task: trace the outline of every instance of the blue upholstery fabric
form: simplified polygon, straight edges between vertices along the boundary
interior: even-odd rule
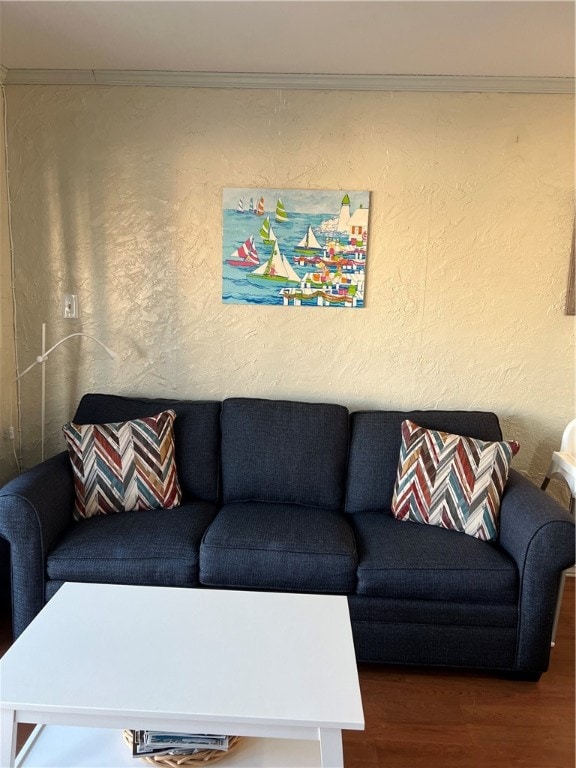
[[[517,606],[447,606],[441,602],[438,611],[433,603],[416,601],[413,606],[408,606],[406,601],[400,606],[394,601],[380,601],[376,598],[348,596],[356,656],[362,662],[381,662],[384,658],[387,664],[429,665],[462,668],[511,671],[514,667],[517,627],[508,625],[516,613]]]
[[[559,585],[560,571],[571,567],[575,562],[575,529],[573,517],[553,499],[516,471],[511,469],[500,507],[500,546],[514,558],[517,564],[520,580],[518,646],[515,666],[517,670],[547,669],[556,598]]]
[[[343,515],[335,511],[294,505],[260,502],[240,502],[224,505],[206,533],[201,546],[200,561],[200,582],[207,586],[307,592],[346,593],[353,591],[355,586],[357,561],[355,543],[351,528]]]
[[[350,520],[356,535],[359,561],[357,594],[409,600],[425,600],[482,603],[516,603],[518,594],[516,566],[512,558],[496,546],[459,532],[396,519],[381,513],[368,512],[351,515]]]
[[[216,506],[205,502],[193,502],[174,509],[125,512],[121,514],[98,516],[75,522],[50,552],[47,559],[47,577],[52,580],[143,585],[198,586],[198,565],[200,541],[204,532],[216,513]]]
[[[490,627],[508,629],[515,629],[517,624],[517,604],[481,603],[432,600],[428,596],[422,600],[372,597],[361,595],[350,595],[348,599],[352,621],[378,622],[385,619],[386,623],[403,624],[413,624],[416,632],[417,625],[435,625],[477,627]]]
[[[574,522],[568,513],[532,483],[512,470],[500,506],[500,540],[489,544],[457,532],[396,520],[389,514],[401,440],[400,423],[407,417],[424,426],[492,441],[502,437],[494,414],[451,412],[363,412],[353,414],[350,446],[347,411],[342,406],[239,398],[228,400],[222,406],[223,507],[217,512],[221,404],[87,395],[75,415],[80,423],[121,421],[172,407],[176,412],[177,462],[186,501],[180,509],[129,513],[72,523],[74,488],[68,455],[64,452],[22,474],[0,489],[0,535],[10,544],[14,633],[17,637],[65,580],[189,586],[337,593],[348,594],[357,659],[364,661],[497,669],[535,676],[547,668],[555,604],[561,571],[574,563]],[[348,489],[345,514],[343,510],[346,478]]]
[[[61,452],[10,481],[0,491],[0,535],[10,543],[10,552],[13,633],[16,638],[44,606],[45,558],[52,544],[71,522],[74,499],[73,480],[68,453]]]
[[[219,460],[220,441],[219,436],[219,424],[221,403],[213,401],[189,401],[158,398],[154,399],[118,396],[105,394],[86,394],[82,398],[75,415],[73,421],[80,424],[105,423],[124,421],[145,416],[153,415],[167,409],[173,409],[177,416],[174,425],[176,465],[184,500],[197,499],[215,503],[218,498]]]
[[[329,509],[340,509],[343,502],[348,443],[348,410],[342,406],[334,405],[242,398],[224,400],[222,412],[222,453],[223,503],[253,500],[298,504]]]
[[[494,413],[467,411],[410,411],[406,412],[384,411],[360,411],[351,414],[351,439],[347,481],[346,512],[390,510],[401,444],[401,422],[408,419],[425,428],[440,430],[484,440],[501,440],[502,436],[498,420]]]
[[[5,539],[0,537],[0,615],[4,615],[10,610],[11,602],[10,575],[10,547],[8,543]]]

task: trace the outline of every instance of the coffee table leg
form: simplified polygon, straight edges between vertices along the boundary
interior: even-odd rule
[[[14,710],[6,709],[0,710],[0,768],[11,768],[14,766],[16,745],[16,732],[15,714]]]
[[[321,764],[322,768],[343,768],[342,732],[338,729],[319,728],[319,736],[321,756]]]

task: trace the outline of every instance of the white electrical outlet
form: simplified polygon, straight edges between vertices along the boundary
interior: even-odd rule
[[[77,295],[73,294],[64,294],[62,303],[63,309],[63,319],[74,319],[78,318],[78,304]]]

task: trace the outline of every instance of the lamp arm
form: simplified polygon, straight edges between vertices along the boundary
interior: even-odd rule
[[[38,364],[38,363],[43,361],[43,360],[40,356],[40,359],[37,359],[29,366],[16,377],[15,381],[19,380],[27,374],[32,368]]]
[[[59,341],[50,348],[42,355],[37,358],[37,362],[41,362],[47,359],[50,353],[66,341],[71,338],[79,336],[91,339],[102,347],[107,353],[111,359],[115,359],[117,357],[117,353],[108,348],[105,344],[95,337],[82,332],[76,332],[65,337]]]
[[[50,348],[36,358],[36,360],[22,372],[17,376],[16,380],[20,379],[24,376],[37,364],[45,362],[50,354],[58,347],[69,339],[79,336],[89,338],[101,346],[112,360],[117,358],[117,353],[107,347],[105,344],[95,337],[82,332],[77,332],[67,336],[60,340]]]
[[[106,346],[106,345],[94,336],[81,332],[76,332],[68,335],[57,342],[47,350],[45,349],[46,331],[46,324],[42,323],[41,354],[37,356],[35,361],[16,377],[16,382],[27,374],[35,365],[41,364],[41,458],[44,462],[45,430],[45,376],[46,362],[49,356],[55,349],[68,340],[75,337],[85,337],[90,339],[103,348],[111,359],[117,359],[117,354]]]

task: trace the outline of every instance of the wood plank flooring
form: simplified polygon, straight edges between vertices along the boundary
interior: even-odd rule
[[[366,724],[365,732],[344,732],[345,768],[575,768],[575,579],[567,578],[556,643],[552,651],[550,667],[538,683],[517,682],[482,673],[463,673],[424,669],[360,665],[360,677]],[[10,645],[9,620],[0,618],[0,654]],[[18,742],[20,747],[31,728],[20,725]]]
[[[344,736],[345,768],[575,768],[575,579],[567,578],[555,647],[552,651],[550,666],[538,683],[516,682],[485,674],[361,665],[360,678],[366,725],[365,732],[346,732]]]

